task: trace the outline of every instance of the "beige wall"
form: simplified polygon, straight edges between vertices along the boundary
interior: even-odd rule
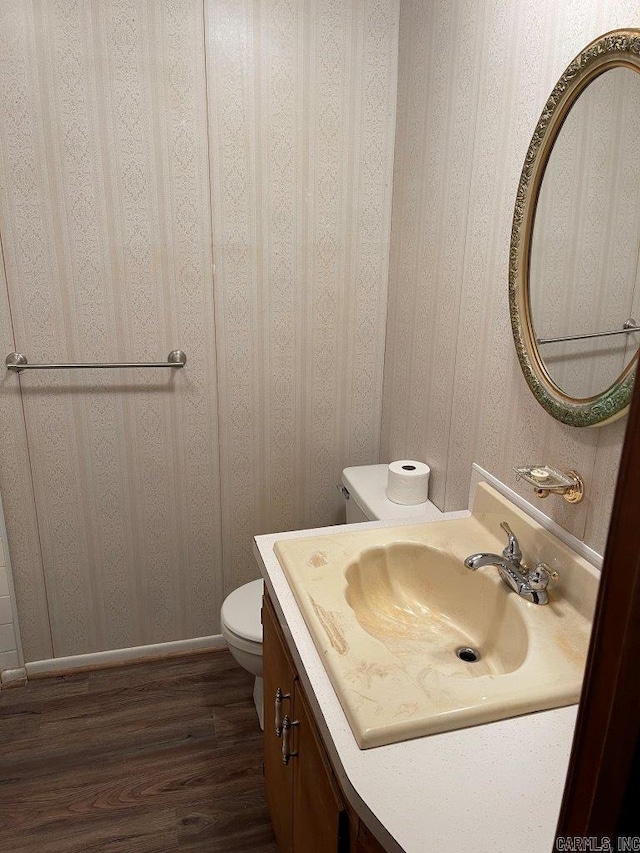
[[[340,503],[335,487],[343,465],[377,461],[380,427],[397,62],[398,1],[373,0],[282,2],[278,0],[101,0],[97,2],[7,0],[0,7],[0,230],[7,278],[0,288],[0,336],[6,352],[23,349],[31,361],[159,359],[176,345],[188,351],[188,366],[178,374],[34,373],[21,377],[4,375],[0,387],[0,475],[26,661],[217,633],[221,599],[232,588],[257,575],[250,542],[255,533],[333,522]]]
[[[220,400],[220,435],[223,547],[230,578],[238,582],[246,576],[252,536],[261,532],[309,527],[338,520],[341,503],[336,487],[344,465],[377,462],[381,413],[397,63],[398,3],[372,0],[243,3],[217,0],[206,5],[213,221]]]
[[[3,670],[18,668],[22,663],[19,651],[20,644],[19,633],[16,615],[15,601],[11,570],[9,563],[5,526],[1,499],[0,501],[0,674]]]
[[[159,3],[10,0],[0,5],[0,229],[6,274],[0,281],[0,335],[5,351],[29,347],[29,358],[148,358],[179,344],[189,352],[189,366],[168,391],[153,383],[142,393],[123,387],[113,395],[105,378],[29,376],[32,393],[20,396],[15,376],[4,375],[0,384],[0,475],[26,660],[217,632],[220,599],[230,588],[255,575],[250,538],[255,533],[332,522],[340,508],[335,486],[342,466],[415,455],[433,465],[432,498],[444,509],[466,506],[472,460],[513,485],[511,465],[537,460],[577,469],[586,477],[587,499],[577,508],[551,497],[543,508],[594,547],[602,550],[625,422],[580,432],[552,421],[528,392],[512,349],[507,308],[507,260],[513,202],[525,151],[547,94],[569,60],[593,37],[616,26],[640,25],[639,3],[562,2],[402,2],[393,219],[391,201],[398,1],[168,0]],[[392,248],[383,393],[388,238],[391,219]],[[138,507],[134,527],[118,512],[122,495]],[[81,452],[68,456],[65,435]]]
[[[417,457],[432,465],[432,499],[447,511],[466,506],[472,460],[530,496],[525,487],[515,484],[512,465],[540,462],[578,471],[585,477],[586,499],[575,508],[552,496],[544,505],[543,510],[598,550],[603,550],[625,421],[595,430],[577,430],[554,421],[534,400],[522,376],[511,339],[507,293],[509,240],[515,193],[529,140],[550,90],[570,60],[593,38],[615,27],[640,26],[639,2],[524,0],[520,3],[403,0],[401,11],[398,108],[381,458]]]

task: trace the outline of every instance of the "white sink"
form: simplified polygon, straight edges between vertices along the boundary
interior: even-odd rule
[[[277,542],[274,548],[361,749],[578,702],[580,693],[599,575],[589,564],[486,484],[479,484],[471,517],[390,528],[359,530]],[[463,559],[473,552],[486,551],[500,554],[507,540],[499,525],[506,520],[518,538],[527,562],[543,560],[560,573],[560,581],[550,589],[549,605],[537,605],[526,601],[506,586],[493,566],[473,572],[463,566]]]

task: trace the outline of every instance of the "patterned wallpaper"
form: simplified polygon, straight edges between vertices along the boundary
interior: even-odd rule
[[[19,630],[17,622],[14,591],[12,587],[12,575],[9,563],[9,556],[6,541],[6,532],[1,499],[0,501],[0,678],[4,670],[17,669],[22,665],[21,659],[18,649],[20,645]]]
[[[257,533],[333,522],[341,505],[335,488],[342,466],[413,455],[432,464],[432,498],[447,510],[466,505],[472,460],[512,484],[510,466],[537,458],[584,474],[588,498],[577,508],[550,497],[544,509],[598,550],[603,548],[625,421],[597,430],[575,430],[551,420],[528,392],[511,344],[507,305],[507,259],[513,202],[526,147],[548,92],[568,61],[593,37],[616,26],[640,25],[640,4],[525,0],[520,4],[402,0],[396,146],[394,151],[399,0],[168,0],[144,5],[133,0],[5,0],[0,6],[0,228],[4,262],[0,282],[0,333],[6,351],[23,348],[31,360],[161,358],[176,345],[188,351],[188,369],[174,375],[142,373],[31,374],[18,380],[5,374],[0,384],[0,475],[26,660],[216,633],[220,601],[232,587],[255,576],[250,537]],[[389,298],[385,357],[388,262]]]
[[[549,497],[543,510],[599,551],[603,550],[626,420],[595,430],[571,428],[553,420],[534,400],[521,373],[511,338],[507,295],[509,238],[516,190],[527,146],[549,92],[570,60],[594,37],[616,27],[640,26],[640,3],[627,1],[605,4],[592,0],[524,0],[520,3],[404,0],[401,5],[398,106],[381,458],[417,457],[432,466],[431,495],[440,508],[451,510],[466,506],[473,460],[530,498],[528,488],[515,484],[512,465],[540,462],[578,470],[586,480],[586,499],[577,507]]]
[[[341,502],[335,487],[344,465],[377,461],[380,425],[397,60],[397,4],[392,2],[241,2],[230,0],[206,5],[213,220],[220,397],[220,431],[223,546],[231,584],[244,579],[253,534],[309,526],[337,521]]]
[[[398,1],[168,0],[144,5],[134,0],[53,0],[49,3],[6,0],[0,7],[0,230],[7,278],[0,290],[0,330],[6,353],[17,347],[35,361],[161,360],[176,345],[188,351],[185,371],[33,373],[1,380],[0,413],[7,440],[0,445],[0,474],[26,661],[216,633],[221,599],[232,588],[256,575],[250,540],[255,533],[333,522],[340,502],[334,487],[344,464],[378,461],[396,88]]]

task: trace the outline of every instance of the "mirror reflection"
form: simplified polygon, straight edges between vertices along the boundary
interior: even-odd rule
[[[594,79],[577,100],[565,119],[550,155],[539,194],[532,236],[529,277],[529,302],[532,325],[540,357],[551,380],[568,397],[583,399],[600,394],[616,381],[627,364],[635,357],[640,341],[640,332],[623,330],[640,322],[639,246],[640,240],[640,85],[640,74],[627,67],[614,67]]]

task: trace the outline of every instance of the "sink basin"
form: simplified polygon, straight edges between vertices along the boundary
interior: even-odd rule
[[[452,555],[419,542],[401,541],[365,549],[346,569],[346,600],[363,630],[383,644],[419,681],[426,664],[444,675],[456,678],[474,678],[487,675],[497,676],[514,671],[523,664],[528,650],[528,636],[526,624],[514,596],[505,595],[487,574],[469,571]]]
[[[478,485],[472,513],[466,518],[374,529],[346,528],[344,532],[278,541],[274,548],[359,746],[366,748],[578,702],[580,693],[599,575],[587,562],[488,485]],[[492,566],[473,572],[463,566],[464,557],[478,551],[500,553],[505,543],[500,521],[507,521],[517,536],[527,561],[543,560],[561,574],[547,605],[531,604],[509,589]]]

